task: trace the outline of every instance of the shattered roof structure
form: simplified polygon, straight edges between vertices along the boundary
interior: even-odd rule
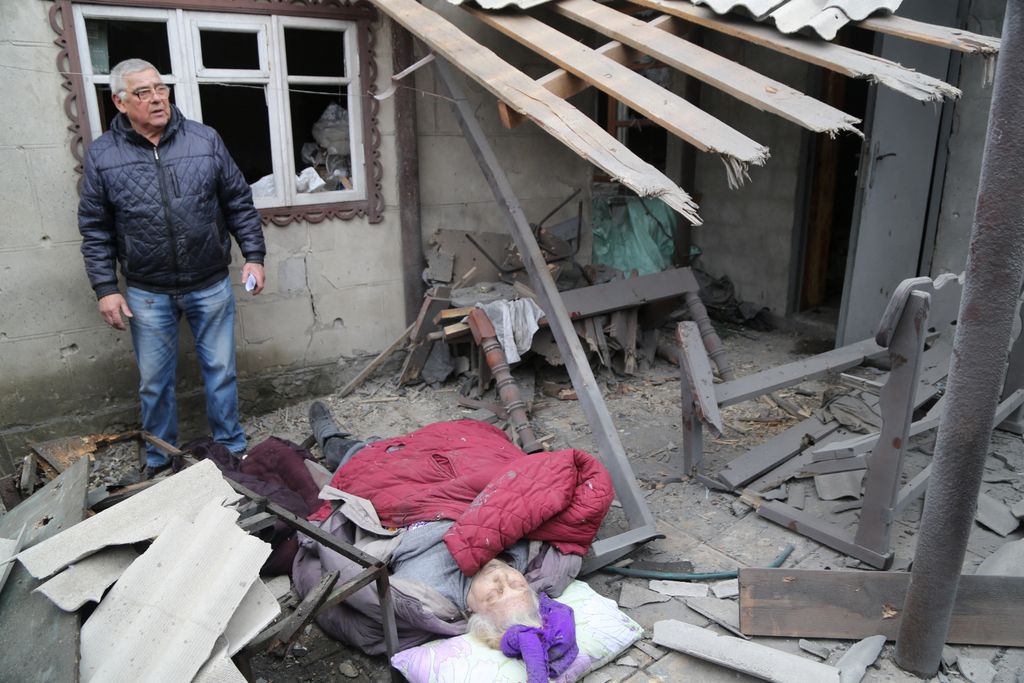
[[[853,21],[861,21],[877,13],[889,14],[895,12],[903,0],[748,0],[744,1],[728,0],[693,0],[694,4],[707,6],[719,14],[742,12],[760,22],[771,20],[779,31],[789,34],[804,31],[812,31],[825,40],[833,40],[840,28]]]
[[[648,22],[593,0],[561,0],[543,3],[545,8],[608,37],[609,42],[595,49],[576,41],[535,15],[519,10],[493,12],[462,4],[464,10],[560,67],[536,81],[417,0],[370,0],[377,7],[419,38],[433,53],[451,63],[498,98],[503,122],[511,128],[528,118],[579,155],[643,197],[658,197],[695,225],[700,223],[697,207],[688,193],[565,100],[590,87],[598,88],[701,151],[721,157],[731,186],[745,182],[749,165],[765,165],[771,154],[767,147],[629,68],[642,54],[723,91],[749,105],[784,118],[814,132],[859,134],[857,118],[687,40],[692,24],[728,35],[850,77],[865,79],[924,102],[960,97],[960,91],[954,86],[891,61],[816,38],[784,34],[776,27],[811,26],[828,34],[856,17],[861,28],[965,52],[993,57],[999,50],[999,40],[958,30],[904,19],[896,16],[867,17],[877,9],[895,9],[896,0],[790,0],[752,0],[744,5],[751,15],[774,17],[775,26],[715,12],[739,6],[735,1],[707,2],[715,8],[699,7],[686,0],[632,0],[624,9],[653,10],[659,14]],[[526,0],[516,8],[535,6],[534,0]]]

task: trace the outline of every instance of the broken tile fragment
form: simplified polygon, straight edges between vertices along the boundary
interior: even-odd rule
[[[618,603],[620,607],[628,609],[635,608],[647,604],[665,602],[672,600],[671,596],[656,592],[630,582],[623,582],[620,593]]]
[[[1024,519],[1024,497],[1011,507],[1011,512],[1016,518],[1020,519]]]
[[[765,500],[784,500],[789,496],[787,484],[782,484],[781,486],[761,494],[761,497]]]
[[[739,592],[738,579],[731,579],[719,582],[712,585],[712,591],[717,598],[729,598],[738,596]]]
[[[685,600],[686,605],[691,609],[738,636],[749,640],[749,636],[742,633],[739,627],[739,605],[737,601],[712,597],[703,598],[689,598]]]
[[[802,483],[795,483],[790,485],[789,489],[788,504],[793,508],[802,510],[805,506],[806,490]]]
[[[941,657],[942,663],[947,669],[951,669],[956,664],[959,655],[956,650],[948,646],[944,646],[942,652]]]
[[[681,581],[659,580],[651,580],[649,583],[649,589],[662,594],[677,597],[706,597],[708,594],[708,587],[706,584]]]
[[[882,635],[876,635],[863,639],[852,645],[836,664],[840,675],[840,683],[859,683],[869,667],[876,661],[886,641],[886,637]]]
[[[861,486],[865,474],[864,470],[852,471],[818,475],[813,478],[819,500],[835,500],[843,498],[859,499],[861,495]]]
[[[823,660],[827,660],[832,653],[831,649],[806,639],[798,639],[798,646],[803,650],[818,657]]]
[[[975,519],[981,524],[999,535],[1004,537],[1015,531],[1020,524],[1020,520],[1014,516],[1006,505],[988,495],[979,493],[978,507]]]
[[[972,658],[958,657],[957,666],[962,676],[970,683],[993,683],[997,672],[995,668],[988,660],[979,658]]]
[[[77,562],[41,585],[33,591],[42,593],[64,611],[74,612],[87,602],[99,602],[107,588],[112,585],[139,555],[132,547],[107,548]]]
[[[995,575],[1018,576],[1024,577],[1024,539],[1005,543],[982,562],[974,573],[980,575]]]

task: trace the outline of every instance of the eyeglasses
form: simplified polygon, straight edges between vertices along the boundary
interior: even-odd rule
[[[147,87],[141,88],[131,91],[133,95],[143,102],[147,102],[151,100],[155,97],[164,98],[168,96],[171,88],[165,84],[160,84],[153,87]]]

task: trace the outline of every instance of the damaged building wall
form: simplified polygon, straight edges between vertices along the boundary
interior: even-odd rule
[[[496,233],[504,237],[508,234],[507,224],[459,128],[448,101],[432,94],[440,91],[431,66],[416,71],[419,160],[422,235],[426,249],[439,240],[446,246],[451,243],[450,231]],[[456,71],[462,87],[475,106],[476,114],[529,220],[537,222],[576,189],[581,188],[586,212],[592,167],[530,121],[510,131],[501,125],[495,98],[475,82]],[[442,0],[428,0],[425,4],[504,59],[533,78],[539,78],[555,68],[550,62],[482,24],[463,10]],[[576,215],[577,201],[572,201],[550,220],[551,224]],[[584,92],[571,102],[585,112],[591,112],[592,95]],[[589,263],[590,241],[586,233],[580,252],[579,259]],[[417,57],[422,55],[422,45],[417,45]]]
[[[930,274],[934,278],[944,272],[960,272],[964,269],[977,196],[983,148],[993,87],[985,82],[986,61],[976,57],[968,57],[960,60],[960,86],[964,94],[954,105],[952,131],[948,141],[948,159]],[[967,30],[991,36],[999,36],[1002,28],[1005,2],[998,0],[972,0],[968,13]]]
[[[0,79],[5,95],[0,105],[0,186],[4,215],[0,223],[0,433],[0,475],[10,471],[12,459],[24,455],[24,442],[137,425],[137,379],[129,334],[108,328],[101,320],[83,268],[76,215],[78,195],[61,79],[54,66],[58,51],[47,15],[50,2],[4,2],[0,15]],[[327,393],[338,387],[340,356],[378,351],[399,336],[405,327],[396,181],[395,126],[392,100],[380,104],[383,222],[372,225],[362,218],[266,227],[268,284],[260,297],[246,297],[236,283],[238,362],[243,413],[252,414],[276,401],[295,400],[312,392]],[[198,369],[190,349],[179,367],[180,420],[205,431]],[[377,23],[378,90],[386,88],[391,75],[389,22]],[[241,258],[236,249],[232,278],[237,284]],[[187,328],[182,335],[182,350],[191,345]]]
[[[750,167],[750,179],[740,188],[730,190],[722,163],[715,155],[701,154],[696,158],[696,186],[687,189],[696,193],[704,224],[693,231],[693,242],[704,250],[699,264],[714,276],[728,275],[735,285],[737,298],[769,309],[776,315],[785,315],[792,262],[792,245],[801,149],[802,129],[795,124],[741,103],[722,91],[705,85],[701,90],[701,106],[718,118],[769,147],[771,155],[764,167]],[[705,35],[705,46],[715,52],[806,93],[809,69],[806,64],[739,40],[709,31]]]

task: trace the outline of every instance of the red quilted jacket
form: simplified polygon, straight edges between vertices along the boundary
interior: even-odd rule
[[[421,520],[451,519],[455,521],[444,540],[463,572],[470,576],[504,549],[523,537],[548,542],[562,552],[582,555],[588,550],[613,499],[613,484],[605,467],[593,456],[577,450],[528,454],[515,447],[501,430],[476,420],[434,423],[407,435],[370,443],[334,474],[330,486],[371,500],[384,526],[402,527]],[[310,519],[323,520],[330,512],[330,504],[323,505]]]

